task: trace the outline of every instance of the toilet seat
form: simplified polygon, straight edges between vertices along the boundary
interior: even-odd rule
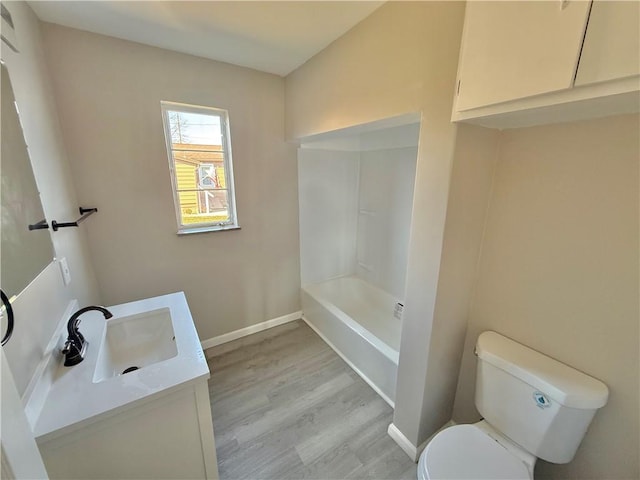
[[[525,463],[512,454],[503,446],[475,425],[465,424],[447,428],[438,433],[429,443],[421,455],[418,468],[418,476],[419,480],[454,479],[531,480],[531,476]]]

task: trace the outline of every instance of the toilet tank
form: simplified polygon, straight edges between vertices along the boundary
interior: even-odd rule
[[[497,333],[488,331],[479,336],[476,346],[476,353],[478,357],[475,402],[478,410],[489,424],[537,457],[553,463],[567,463],[571,461],[596,411],[607,403],[608,387],[598,380]]]

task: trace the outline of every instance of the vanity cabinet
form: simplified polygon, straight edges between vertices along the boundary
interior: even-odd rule
[[[452,121],[465,121],[495,128],[507,128],[574,120],[610,114],[637,112],[640,98],[640,49],[639,45],[640,15],[640,2],[558,0],[515,2],[483,1],[467,2],[458,73],[458,81],[452,117]]]
[[[83,425],[62,434],[38,443],[49,477],[53,479],[218,479],[215,447],[207,382],[204,380],[137,404],[125,410],[87,425]]]

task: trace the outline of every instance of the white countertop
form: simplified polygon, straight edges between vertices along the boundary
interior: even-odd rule
[[[169,308],[172,320],[178,354],[174,357],[144,368],[97,383],[92,382],[101,342],[107,322],[101,312],[91,311],[81,316],[80,331],[89,343],[85,359],[73,367],[63,367],[63,355],[55,351],[53,360],[58,365],[48,388],[42,409],[34,426],[34,435],[38,443],[42,443],[101,419],[111,416],[154,397],[173,391],[193,381],[209,378],[210,372],[184,294],[180,292],[114,306],[107,308],[113,313],[113,319],[163,308]]]

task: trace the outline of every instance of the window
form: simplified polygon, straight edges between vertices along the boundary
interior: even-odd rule
[[[178,228],[178,234],[191,233],[238,228],[236,214],[228,116],[227,111],[214,108],[162,102],[162,111]]]

